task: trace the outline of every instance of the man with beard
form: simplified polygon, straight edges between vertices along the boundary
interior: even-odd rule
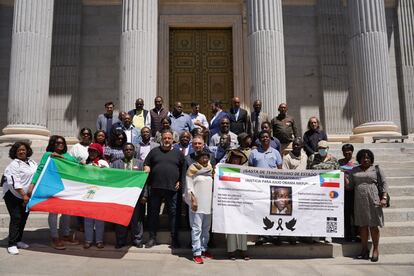
[[[146,248],[150,248],[156,245],[156,236],[158,228],[160,208],[163,198],[167,206],[171,230],[171,248],[179,248],[180,246],[176,222],[177,196],[181,196],[177,192],[185,182],[186,172],[186,166],[184,156],[180,151],[172,147],[173,139],[173,132],[167,129],[162,131],[161,136],[161,146],[151,150],[144,162],[144,170],[149,172],[147,183],[150,189],[149,204],[149,240],[146,244]]]

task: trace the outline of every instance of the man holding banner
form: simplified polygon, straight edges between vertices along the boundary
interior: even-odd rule
[[[249,165],[255,167],[272,169],[276,168],[281,170],[282,164],[282,159],[279,152],[275,149],[270,146],[271,136],[268,131],[262,130],[259,134],[259,138],[261,145],[257,149],[253,149],[249,157]],[[280,244],[279,239],[274,239],[269,236],[260,236],[257,242],[256,240],[256,245],[261,245],[264,243],[271,242],[276,244]]]

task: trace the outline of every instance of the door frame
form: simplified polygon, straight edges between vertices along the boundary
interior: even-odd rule
[[[169,42],[170,28],[232,28],[233,74],[233,86],[234,94],[240,97],[241,103],[250,104],[250,99],[246,95],[245,91],[244,56],[243,29],[242,20],[242,15],[160,15],[159,32],[158,63],[158,95],[162,96],[166,107],[169,103]]]

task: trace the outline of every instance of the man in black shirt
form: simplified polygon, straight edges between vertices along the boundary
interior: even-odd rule
[[[149,172],[148,184],[150,188],[149,203],[149,233],[150,237],[145,248],[152,248],[156,243],[156,235],[158,228],[160,207],[163,198],[167,204],[172,240],[171,247],[176,249],[180,247],[176,222],[177,196],[181,196],[177,192],[185,182],[186,168],[185,158],[182,152],[172,147],[173,139],[173,133],[169,130],[164,130],[161,134],[161,146],[151,150],[144,161],[144,169]]]

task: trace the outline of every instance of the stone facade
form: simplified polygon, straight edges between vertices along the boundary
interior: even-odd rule
[[[86,126],[94,129],[97,115],[104,110],[103,103],[112,99],[118,108],[129,109],[134,107],[133,99],[141,95],[147,108],[151,107],[153,95],[160,94],[168,100],[168,54],[165,37],[170,27],[185,28],[208,27],[212,28],[231,27],[233,32],[234,94],[240,96],[246,108],[250,108],[252,100],[259,97],[266,101],[265,110],[275,116],[278,103],[286,100],[289,105],[289,112],[299,123],[302,134],[306,129],[307,118],[318,115],[331,140],[347,140],[354,134],[370,135],[366,129],[354,129],[364,123],[375,123],[375,133],[413,133],[414,129],[412,117],[413,104],[412,63],[412,20],[408,15],[413,13],[413,6],[400,1],[369,0],[371,5],[382,7],[379,14],[372,15],[381,19],[382,44],[382,59],[373,58],[372,63],[356,64],[353,60],[357,51],[347,45],[354,45],[353,29],[349,27],[357,7],[350,5],[345,6],[343,0],[285,1],[251,0],[228,0],[224,1],[208,0],[162,0],[147,6],[149,0],[120,1],[80,0],[65,5],[64,1],[55,1],[53,24],[54,28],[51,54],[49,98],[38,105],[45,104],[45,119],[39,125],[45,121],[45,131],[74,137],[78,128]],[[16,78],[12,64],[13,6],[21,1],[0,1],[0,101],[9,104],[0,110],[0,128],[7,131],[14,122],[10,116],[14,105],[9,96],[18,93],[10,84]],[[355,78],[365,65],[372,70],[381,68],[387,88],[380,93],[374,89],[370,92],[365,89],[363,81]],[[361,102],[373,109],[367,113],[356,105]],[[138,25],[126,26],[127,20],[137,20]],[[144,63],[144,67],[133,67],[140,59]],[[372,68],[369,64],[379,64],[387,67]],[[158,20],[149,13],[158,12]],[[130,44],[131,39],[142,42]],[[268,59],[261,58],[261,53],[267,55]],[[379,110],[384,113],[380,116],[376,115]],[[256,36],[255,31],[260,31],[260,37]],[[262,45],[269,45],[269,52]],[[375,122],[387,122],[384,126]],[[150,27],[157,23],[159,28]],[[262,24],[258,28],[254,22]]]

